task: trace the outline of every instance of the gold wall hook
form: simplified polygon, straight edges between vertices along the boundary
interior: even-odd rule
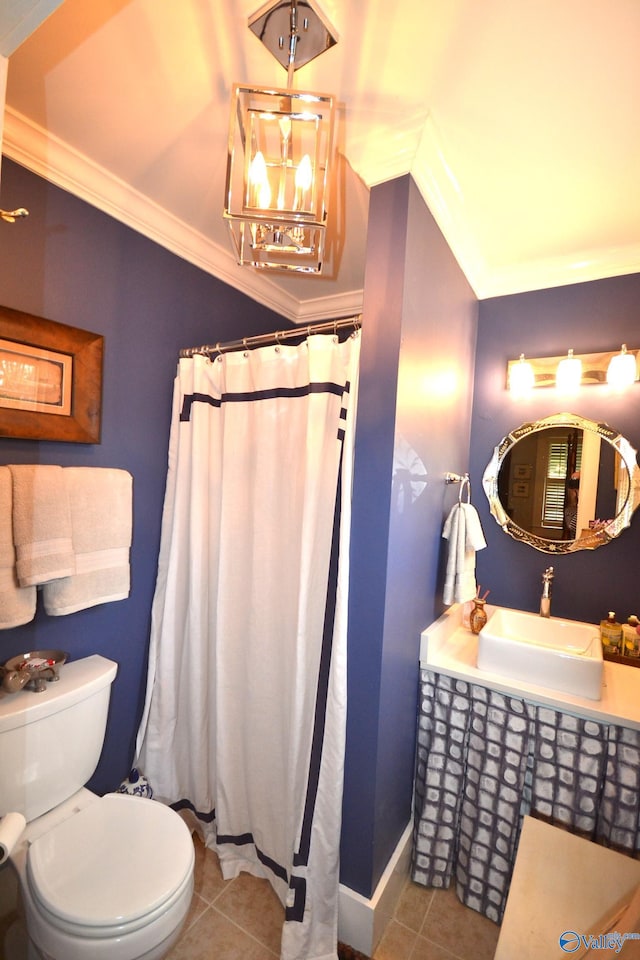
[[[12,211],[7,211],[0,209],[0,219],[9,223],[14,223],[18,219],[23,219],[29,216],[29,211],[24,208],[18,208]]]

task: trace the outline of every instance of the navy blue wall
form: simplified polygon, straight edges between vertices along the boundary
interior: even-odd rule
[[[446,471],[467,469],[477,302],[411,178],[405,178],[373,188],[370,201],[360,385],[354,474],[348,664],[349,676],[344,812],[341,855],[341,883],[370,897],[410,818],[414,762],[414,745],[420,633],[442,610],[441,528],[454,496],[443,482]]]
[[[514,401],[505,389],[507,359],[517,358],[522,351],[530,357],[563,355],[571,347],[577,353],[619,350],[624,341],[631,349],[640,347],[640,274],[486,300],[480,304],[471,447],[471,470],[477,488],[494,447],[515,425],[566,410],[595,420],[607,422],[625,436],[637,450],[640,446],[640,387],[638,383],[622,396],[610,394],[605,386],[582,387],[575,400],[559,399],[554,388],[539,389],[526,401]],[[612,609],[625,618],[640,608],[640,522],[639,518],[613,542],[596,550],[551,558],[505,535],[490,516],[485,496],[477,498],[489,547],[478,554],[478,576],[484,587],[492,589],[490,598],[494,603],[534,611],[539,609],[542,570],[551,561],[555,568],[552,612],[558,616],[597,622]]]
[[[101,445],[0,439],[0,463],[44,463],[125,468],[134,477],[134,527],[131,557],[131,595],[128,599],[62,617],[48,617],[40,610],[31,624],[0,632],[0,660],[31,649],[63,648],[75,658],[97,652],[120,663],[113,691],[107,737],[102,759],[91,786],[99,792],[115,788],[128,771],[144,690],[151,601],[154,589],[166,471],[172,388],[179,348],[280,329],[288,324],[279,316],[107,216],[5,159],[2,167],[2,207],[26,206],[30,211],[29,219],[12,225],[0,224],[0,304],[104,335],[105,349]]]

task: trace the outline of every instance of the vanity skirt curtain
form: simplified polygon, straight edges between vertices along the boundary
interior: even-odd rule
[[[576,716],[516,696],[423,669],[421,673],[417,741],[414,841],[412,880],[428,887],[448,887],[453,884],[460,901],[500,924],[504,913],[524,815],[529,815],[635,857],[640,853],[640,732],[603,721]]]
[[[336,336],[310,335],[301,346],[279,345],[223,354],[211,360],[199,355],[178,362],[159,562],[153,607],[146,701],[137,743],[137,764],[153,786],[155,796],[181,811],[219,856],[224,878],[231,879],[243,870],[268,879],[285,907],[282,960],[334,960],[337,942],[338,861],[346,710],[346,613],[352,448],[360,339],[357,333],[341,344]]]

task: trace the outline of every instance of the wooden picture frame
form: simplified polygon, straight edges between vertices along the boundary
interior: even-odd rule
[[[0,307],[0,437],[85,443],[101,443],[102,374],[104,345],[103,336],[5,307]]]

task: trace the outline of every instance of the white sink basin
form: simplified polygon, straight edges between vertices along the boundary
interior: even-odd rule
[[[600,700],[603,668],[602,646],[598,627],[583,622],[541,617],[530,613],[497,607],[478,636],[478,652],[477,665],[479,669],[503,677],[523,681],[594,700]]]

